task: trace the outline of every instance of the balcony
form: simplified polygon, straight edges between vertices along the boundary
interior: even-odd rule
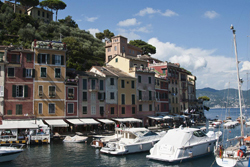
[[[90,92],[96,92],[100,90],[96,87],[93,87],[87,90]]]
[[[154,70],[154,68],[142,67],[142,66],[139,68],[135,66],[136,67],[131,67],[129,70],[129,72],[140,72],[151,73],[155,73]]]
[[[190,101],[186,98],[182,98],[182,102],[187,102]]]
[[[43,49],[58,50],[66,50],[66,44],[61,42],[47,41],[38,41],[34,40],[32,43],[32,48],[39,48]]]
[[[67,85],[78,85],[78,79],[65,79],[64,83]]]
[[[183,85],[182,84],[182,89],[185,90],[187,89],[187,86]]]
[[[149,96],[137,96],[137,100],[141,102],[146,102],[155,101],[156,99],[153,95],[150,99]]]

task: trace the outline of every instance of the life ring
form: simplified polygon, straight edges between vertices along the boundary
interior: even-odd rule
[[[242,150],[238,150],[237,155],[238,156],[240,156],[242,158],[244,154]]]

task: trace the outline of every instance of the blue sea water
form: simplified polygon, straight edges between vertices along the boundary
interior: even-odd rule
[[[1,167],[31,167],[35,166],[54,167],[70,167],[83,166],[90,167],[94,166],[105,167],[129,167],[160,167],[164,166],[171,167],[211,167],[209,166],[217,167],[213,154],[200,158],[190,161],[179,164],[174,164],[174,165],[156,161],[146,159],[146,157],[149,153],[147,152],[127,155],[119,156],[113,156],[104,154],[100,154],[99,148],[98,150],[90,146],[91,139],[86,143],[64,143],[60,140],[54,140],[51,144],[47,145],[26,146],[25,150],[18,158],[11,162],[0,164]],[[207,117],[213,119],[218,115],[218,119],[224,120],[228,114],[225,109],[210,109],[210,111],[206,111],[205,114]],[[219,129],[214,129],[224,131],[224,140],[229,137],[233,137],[236,135],[240,135],[240,126],[235,127],[237,128],[227,130]],[[239,109],[230,109],[230,115],[234,121],[239,115]],[[250,128],[245,128],[246,132],[250,130]]]

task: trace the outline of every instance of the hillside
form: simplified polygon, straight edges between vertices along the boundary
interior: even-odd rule
[[[201,96],[208,96],[210,99],[210,101],[204,103],[209,107],[238,107],[239,104],[238,99],[238,90],[236,89],[229,89],[217,90],[210,88],[205,88],[201,89],[197,89],[196,91],[196,94],[197,98]],[[243,95],[243,99],[244,101],[243,105],[250,106],[250,100],[247,99],[250,99],[250,90],[246,91],[242,91]]]

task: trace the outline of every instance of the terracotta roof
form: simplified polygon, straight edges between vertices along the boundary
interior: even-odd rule
[[[133,77],[127,73],[119,69],[112,66],[106,66],[105,68],[115,74],[119,77],[124,78],[135,78]]]
[[[101,72],[103,73],[107,76],[116,76],[117,78],[117,75],[113,73],[106,69],[108,68],[101,66],[92,66],[97,69]]]

